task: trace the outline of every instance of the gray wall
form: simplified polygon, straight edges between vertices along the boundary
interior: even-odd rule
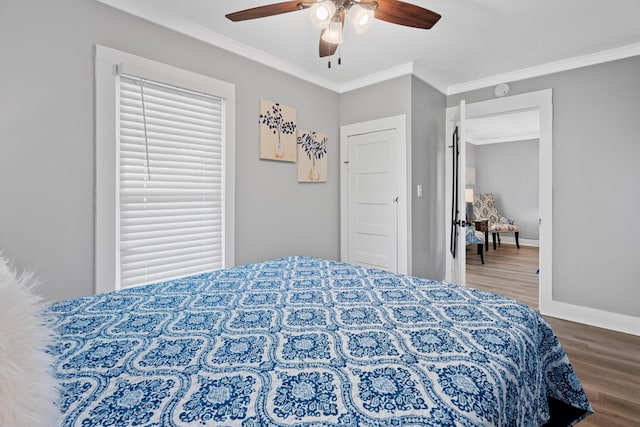
[[[423,90],[430,100],[421,100],[409,76],[350,92],[342,96],[227,52],[125,14],[91,0],[67,0],[63,2],[26,0],[0,3],[0,95],[0,249],[21,268],[35,269],[44,282],[43,295],[52,300],[91,294],[93,289],[94,197],[93,45],[101,44],[237,84],[236,235],[236,261],[240,264],[284,255],[301,254],[339,258],[339,224],[338,125],[406,113],[413,138],[424,132],[413,126],[419,111],[414,102],[427,104],[426,111],[436,110],[442,96],[431,90]],[[640,56],[512,83],[511,94],[554,88],[554,138],[553,142],[554,260],[553,293],[554,300],[640,317],[640,288],[635,267],[640,228],[633,226],[633,215],[640,207],[637,196],[640,122]],[[295,165],[257,160],[257,106],[260,98],[278,101],[298,108],[298,126],[326,132],[329,137],[329,181],[325,184],[296,184]],[[462,99],[471,102],[493,98],[493,87],[447,97],[446,104],[452,106]],[[425,255],[419,253],[421,236],[428,233],[416,229],[414,267],[416,272]],[[426,160],[423,154],[411,158],[413,171]],[[427,174],[437,180],[444,161],[438,161],[436,169]],[[439,272],[425,272],[436,279]],[[413,222],[421,211],[416,207]]]
[[[466,158],[465,163],[467,168],[473,168],[477,170],[476,151],[477,146],[466,141],[465,146],[465,154]],[[470,218],[474,217],[473,212],[473,208],[471,203],[466,203],[465,201],[466,217]],[[470,188],[474,190],[474,194],[478,192],[477,187],[477,175],[476,177],[476,184],[465,184],[465,189]],[[469,176],[466,177],[469,179]]]
[[[240,264],[287,255],[310,255],[333,259],[339,259],[338,94],[214,47],[126,14],[92,0],[67,0],[60,2],[41,0],[3,1],[0,5],[0,50],[2,54],[0,74],[0,246],[5,256],[15,261],[17,268],[35,270],[44,283],[41,292],[49,301],[87,295],[94,290],[94,136],[93,51],[95,43],[111,47],[236,84],[237,109],[236,124],[236,263]],[[280,102],[297,108],[298,127],[328,133],[328,182],[321,184],[297,184],[296,164],[258,160],[258,103],[261,98]]]
[[[411,155],[412,169],[412,225],[413,275],[440,280],[444,279],[445,271],[445,239],[444,196],[444,185],[445,145],[443,140],[445,132],[445,110],[446,96],[418,78],[413,76],[411,90],[411,123],[412,151]],[[423,185],[423,197],[417,198],[417,184]]]
[[[356,123],[403,114],[407,116],[407,120],[409,121],[407,131],[409,130],[411,118],[411,86],[412,76],[406,75],[354,90],[341,94],[339,102],[340,107],[339,124],[343,125]]]
[[[445,96],[424,82],[412,76],[403,76],[345,93],[340,96],[340,125],[349,124],[403,114],[407,116],[407,131],[411,138],[411,151],[408,155],[412,172],[409,183],[412,193],[412,275],[438,279],[444,278],[444,249],[445,243],[443,209],[444,152]],[[416,190],[417,184],[423,184],[423,198],[417,198]]]
[[[498,212],[503,216],[514,219],[516,224],[520,227],[520,238],[538,240],[539,236],[538,220],[539,216],[539,143],[537,139],[532,140],[481,145],[474,146],[477,185],[473,186],[475,193],[494,193]],[[514,237],[512,232],[504,237]]]
[[[465,148],[466,147],[465,153],[466,157],[466,166],[475,168],[476,166],[476,145],[466,142]]]
[[[640,290],[637,266],[640,228],[635,225],[635,214],[640,208],[640,200],[637,196],[640,173],[638,162],[640,158],[640,56],[511,83],[510,93],[514,95],[549,88],[553,90],[553,300],[633,316],[640,317]],[[446,104],[453,106],[463,99],[470,103],[494,98],[492,87],[480,90],[449,96]]]

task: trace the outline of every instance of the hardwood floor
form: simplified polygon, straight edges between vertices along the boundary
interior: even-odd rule
[[[560,340],[585,390],[595,412],[577,425],[581,427],[592,427],[596,426],[619,427],[640,426],[640,337],[571,322],[549,317],[545,317]],[[467,286],[493,292],[514,298],[537,310],[538,306],[538,248],[521,246],[519,250],[514,245],[504,244],[495,251],[491,249],[484,252],[485,264],[481,264],[474,245],[468,245],[466,254],[467,264]]]

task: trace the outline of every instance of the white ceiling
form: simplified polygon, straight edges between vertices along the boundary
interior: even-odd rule
[[[405,0],[441,14],[443,18],[430,30],[413,29],[376,20],[364,34],[357,34],[350,23],[346,24],[341,48],[342,66],[334,57],[332,69],[327,68],[327,60],[318,58],[319,30],[312,26],[306,10],[254,20],[233,23],[223,16],[228,13],[284,0],[97,0],[133,14],[240,54],[339,92],[411,72],[446,94],[450,94],[547,73],[640,54],[640,0]]]
[[[465,122],[465,138],[467,142],[477,145],[539,139],[540,133],[540,114],[539,110],[530,110],[485,117],[468,119]]]

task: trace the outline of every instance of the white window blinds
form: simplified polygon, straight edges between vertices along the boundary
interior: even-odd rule
[[[118,170],[119,231],[120,285],[124,287],[175,278],[224,267],[224,131],[224,102],[219,98],[127,75],[120,75]]]

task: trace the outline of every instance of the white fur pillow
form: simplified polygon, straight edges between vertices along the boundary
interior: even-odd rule
[[[55,404],[58,399],[58,390],[51,372],[52,357],[44,351],[50,340],[50,333],[41,316],[41,299],[33,292],[38,283],[33,274],[24,273],[17,275],[15,270],[4,258],[0,257],[0,427],[40,427],[56,425],[60,417],[60,413]]]

